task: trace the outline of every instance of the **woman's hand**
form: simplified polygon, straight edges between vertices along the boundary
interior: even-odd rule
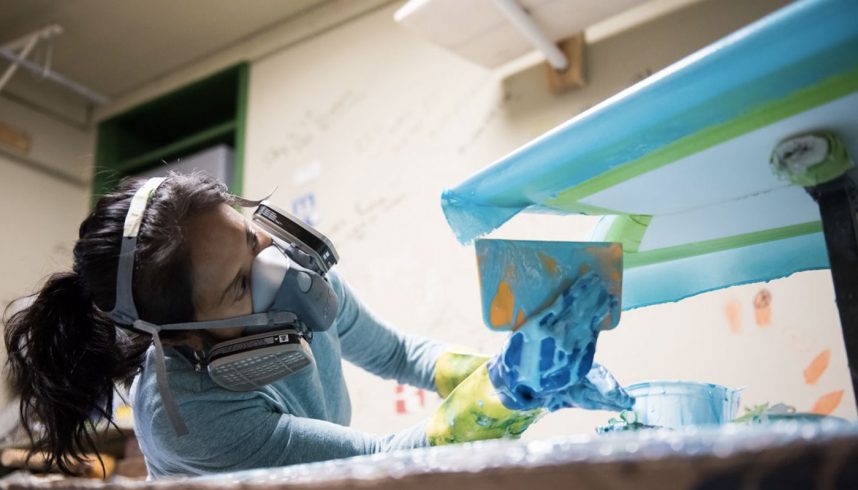
[[[517,437],[548,410],[574,406],[597,409],[627,409],[634,402],[614,378],[601,366],[593,364],[596,340],[601,330],[612,326],[619,313],[619,301],[609,293],[601,279],[592,273],[581,277],[547,308],[525,322],[506,342],[501,353],[473,371],[453,389],[427,424],[427,435],[430,445],[436,445],[503,437]],[[467,370],[480,360],[466,356],[460,359],[454,356],[447,361],[467,363]],[[464,373],[466,369],[441,369],[445,371]],[[439,384],[452,387],[453,382]]]
[[[591,272],[579,278],[547,308],[529,318],[507,341],[499,355],[489,360],[488,371],[491,380],[505,406],[512,409],[524,410],[552,405],[552,395],[564,393],[568,389],[578,384],[591,370],[598,334],[604,328],[609,328],[613,323],[613,315],[619,315],[619,300],[610,294],[604,283],[597,274]]]

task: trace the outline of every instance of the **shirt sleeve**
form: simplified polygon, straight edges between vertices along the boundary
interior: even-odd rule
[[[279,412],[258,392],[235,393],[230,399],[198,397],[194,402],[182,406],[182,411],[193,411],[193,416],[186,417],[190,434],[180,437],[175,435],[161,408],[155,410],[154,417],[164,423],[154,423],[150,429],[161,433],[154,436],[158,441],[156,454],[147,454],[151,469],[156,468],[153,476],[195,475],[298,464],[428,446],[424,422],[397,433],[385,435],[375,435],[328,422]]]
[[[339,300],[339,309],[336,322],[343,358],[378,376],[432,391],[436,390],[434,375],[436,361],[441,354],[450,348],[448,345],[417,336],[396,331],[371,312],[360,300],[339,274],[332,270],[328,274]]]

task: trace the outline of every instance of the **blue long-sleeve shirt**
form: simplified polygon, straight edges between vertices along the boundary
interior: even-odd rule
[[[172,349],[165,349],[168,382],[190,433],[178,438],[163,408],[156,380],[153,348],[148,352],[142,371],[135,379],[131,389],[135,431],[151,477],[192,475],[303,463],[428,445],[424,422],[397,433],[380,436],[349,428],[351,406],[341,364],[343,358],[379,376],[434,391],[434,369],[437,358],[447,347],[443,344],[397,332],[383,323],[364,306],[338,274],[331,270],[328,276],[339,300],[338,316],[329,330],[315,335],[310,345],[316,362],[300,372],[253,391],[233,393],[214,384],[205,372],[196,372],[192,364]]]

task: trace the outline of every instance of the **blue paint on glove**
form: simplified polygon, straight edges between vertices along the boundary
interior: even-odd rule
[[[606,318],[619,309],[619,300],[610,294],[597,274],[591,272],[580,277],[547,308],[529,319],[508,339],[500,355],[489,360],[488,369],[490,379],[504,405],[512,409],[524,410],[544,406],[551,401],[551,394],[562,393],[580,383],[591,370],[598,335]]]
[[[598,363],[594,363],[588,374],[578,383],[560,392],[553,393],[541,400],[543,406],[552,412],[564,408],[576,407],[591,410],[602,410],[617,411],[630,410],[634,404],[634,400],[607,369]]]

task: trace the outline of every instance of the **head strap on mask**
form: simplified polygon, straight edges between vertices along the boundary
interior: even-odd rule
[[[132,285],[135,255],[138,237],[144,214],[150,200],[165,178],[160,177],[149,179],[137,190],[132,198],[125,220],[117,270],[116,289],[116,301],[113,309],[107,315],[118,324],[127,326],[134,330],[148,334],[152,336],[156,357],[156,375],[159,391],[167,414],[178,436],[186,435],[188,431],[167,383],[165,359],[157,327],[140,319],[134,302]]]
[[[159,177],[149,179],[137,190],[132,198],[124,223],[122,240],[117,271],[116,294],[116,301],[113,309],[109,314],[116,322],[125,325],[131,325],[139,318],[132,294],[132,281],[137,240],[143,217],[149,201],[165,178]]]

